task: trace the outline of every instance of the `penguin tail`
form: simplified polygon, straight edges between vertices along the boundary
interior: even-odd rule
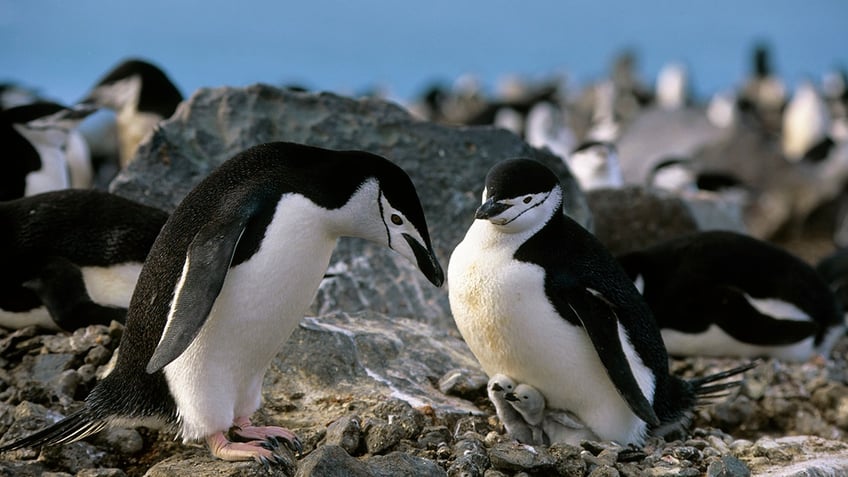
[[[71,443],[82,439],[98,432],[108,425],[107,421],[93,418],[88,409],[85,408],[48,427],[31,435],[8,444],[0,446],[0,452],[9,451],[27,447],[38,447],[46,445],[59,445]]]
[[[737,379],[729,381],[724,380],[738,376],[754,368],[760,364],[762,360],[756,359],[745,364],[717,373],[689,380],[688,382],[692,387],[698,406],[707,405],[712,404],[716,400],[728,396],[732,390],[739,387],[744,381],[744,379]]]

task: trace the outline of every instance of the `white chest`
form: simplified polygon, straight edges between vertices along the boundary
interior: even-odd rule
[[[549,408],[568,410],[579,416],[598,436],[623,442],[640,443],[647,427],[631,411],[609,379],[595,349],[583,328],[571,324],[558,314],[544,292],[544,270],[539,266],[512,260],[514,248],[486,247],[470,233],[453,251],[448,268],[448,281],[451,310],[459,330],[473,353],[489,376],[500,373],[536,388],[545,396]],[[649,378],[650,373],[641,362],[632,362],[633,366]],[[639,361],[634,351],[627,345],[627,358]],[[645,389],[650,400],[653,392],[653,379]]]

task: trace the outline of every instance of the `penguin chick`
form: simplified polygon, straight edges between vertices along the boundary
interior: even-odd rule
[[[111,320],[123,321],[141,266],[168,216],[166,212],[101,191],[66,189],[0,203],[0,326],[7,328],[20,328],[33,325],[48,329],[72,330],[91,324],[109,324]]]
[[[523,159],[505,160],[493,166],[486,177],[483,200],[466,235],[452,253],[448,271],[450,307],[459,331],[488,376],[501,373],[534,387],[546,397],[550,408],[570,410],[601,439],[641,445],[648,433],[688,424],[694,404],[707,389],[703,382],[687,382],[669,374],[668,358],[649,308],[617,262],[593,235],[562,213],[562,189],[554,173],[539,162]]]
[[[0,160],[0,200],[8,200],[71,187],[87,188],[91,185],[92,169],[86,143],[75,129],[94,109],[84,106],[71,109],[55,103],[37,102],[0,111],[0,137],[6,157]]]
[[[386,246],[412,261],[433,284],[440,286],[445,278],[431,245],[423,210],[412,181],[401,168],[382,157],[359,151],[334,151],[279,141],[249,148],[222,164],[192,190],[176,208],[158,236],[144,264],[128,310],[126,326],[114,370],[93,388],[82,409],[33,436],[0,447],[0,451],[29,446],[71,443],[112,425],[142,425],[176,430],[184,442],[204,439],[214,456],[227,460],[257,460],[269,465],[279,459],[272,449],[279,438],[298,450],[299,442],[292,432],[281,427],[254,427],[248,418],[259,408],[264,371],[305,314],[315,295],[339,236],[357,236]],[[229,430],[249,442],[230,442],[226,436]]]
[[[533,435],[531,430],[527,423],[517,411],[505,398],[508,393],[512,393],[515,389],[515,382],[510,378],[502,374],[496,374],[490,378],[487,387],[487,392],[489,399],[495,407],[497,415],[504,426],[508,436],[522,443],[529,444],[533,444]]]
[[[539,440],[534,444],[542,444],[565,443],[578,446],[582,440],[598,441],[597,436],[571,412],[564,410],[547,409],[544,396],[535,388],[526,384],[519,384],[512,393],[506,393],[505,398],[534,430],[534,437]]]
[[[668,352],[679,356],[756,357],[762,356],[794,361],[805,361],[816,353],[827,356],[839,337],[845,334],[846,326],[841,307],[826,283],[812,267],[783,249],[748,236],[728,231],[707,231],[676,238],[644,249],[619,256],[619,261],[633,281],[637,283],[659,326]]]
[[[158,123],[172,116],[183,97],[179,90],[159,67],[149,62],[138,59],[129,59],[117,65],[100,80],[82,101],[113,110],[117,113],[116,121],[120,147],[119,155],[121,167],[125,167],[132,160],[141,141],[147,137]]]

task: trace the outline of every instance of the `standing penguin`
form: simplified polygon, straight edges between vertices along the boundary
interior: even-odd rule
[[[205,440],[214,455],[225,460],[255,460],[272,464],[277,458],[271,447],[278,437],[298,448],[296,436],[282,427],[252,427],[248,417],[260,407],[263,373],[311,304],[339,236],[361,237],[389,247],[417,264],[426,277],[439,287],[445,278],[431,246],[424,214],[413,183],[402,169],[382,157],[359,151],[334,151],[283,142],[253,146],[224,163],[193,189],[174,211],[157,239],[142,270],[129,309],[119,357],[113,371],[91,391],[84,408],[56,424],[25,439],[0,447],[0,451],[27,446],[73,442],[115,423],[173,428],[184,441]],[[230,429],[248,442],[230,442],[224,434]]]
[[[140,142],[151,132],[158,123],[172,115],[183,98],[179,90],[159,67],[146,61],[135,59],[128,59],[113,68],[102,78],[82,101],[114,110],[117,114],[116,121],[120,147],[120,163],[122,167],[126,166],[133,158]]]
[[[813,267],[781,248],[742,234],[726,231],[706,231],[679,237],[644,249],[619,256],[618,260],[642,293],[660,327],[667,350],[671,355],[754,357],[765,356],[794,361],[805,361],[816,353],[827,356],[838,339],[845,334],[846,325],[840,305],[826,283]]]
[[[570,411],[599,438],[640,445],[649,431],[660,435],[688,424],[696,399],[717,389],[704,384],[737,372],[702,378],[691,383],[669,375],[667,354],[648,306],[616,261],[594,236],[563,214],[561,186],[553,172],[537,161],[517,159],[500,162],[488,172],[482,203],[463,241],[453,250],[448,271],[450,306],[459,331],[488,375],[504,374],[541,391],[551,408]]]
[[[3,157],[0,161],[0,200],[9,200],[44,192],[72,187],[85,188],[91,185],[92,171],[87,146],[75,129],[94,109],[83,106],[71,109],[55,103],[37,102],[0,111],[0,142],[3,146]]]
[[[0,203],[0,327],[17,328],[34,325],[44,328],[71,330],[90,324],[108,324],[113,320],[123,322],[137,278],[150,248],[168,217],[166,212],[101,191],[66,189]]]
[[[533,431],[524,418],[506,398],[506,395],[515,391],[516,385],[514,381],[507,376],[500,374],[496,374],[489,379],[487,386],[487,396],[494,406],[498,417],[504,426],[507,435],[521,443],[532,444],[534,440]]]

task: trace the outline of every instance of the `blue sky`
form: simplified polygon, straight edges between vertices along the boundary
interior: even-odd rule
[[[651,80],[666,61],[682,61],[690,67],[697,92],[704,94],[739,84],[749,68],[747,58],[754,42],[763,38],[772,44],[777,68],[792,84],[806,74],[815,78],[838,65],[848,68],[848,2],[837,0],[798,2],[760,0],[695,2],[649,0],[624,2],[576,1],[434,0],[422,2],[379,0],[344,2],[313,0],[308,2],[192,0],[188,1],[0,0],[0,79],[15,80],[38,88],[46,95],[67,103],[79,98],[107,70],[127,55],[148,58],[164,68],[186,95],[201,86],[296,82],[315,88],[351,93],[373,85],[387,86],[396,98],[409,98],[431,80],[452,80],[464,72],[476,73],[491,87],[501,76],[513,73],[537,77],[566,70],[579,84],[605,75],[613,55],[626,46],[637,51],[645,80]]]

